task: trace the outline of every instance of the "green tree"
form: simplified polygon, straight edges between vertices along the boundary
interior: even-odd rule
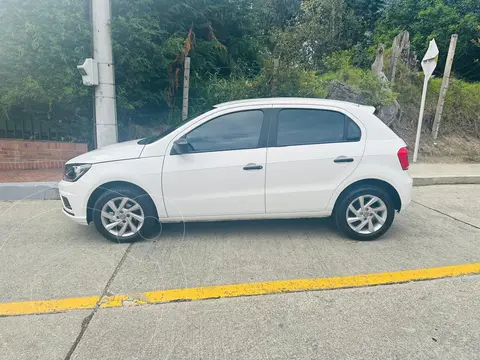
[[[348,7],[345,0],[307,0],[302,2],[299,15],[294,23],[283,31],[276,34],[278,38],[276,52],[282,59],[294,64],[302,64],[316,68],[322,68],[322,59],[326,56],[334,52],[351,47],[361,38],[361,26],[352,9]]]
[[[186,41],[191,28],[190,44],[193,84],[205,81],[214,73],[227,78],[232,74],[254,76],[261,68],[263,43],[262,30],[258,26],[258,9],[261,3],[256,0],[143,0],[135,1],[120,0],[113,2],[112,22],[118,101],[118,112],[120,124],[126,124],[130,121],[141,123],[152,121],[162,121],[171,111],[171,107],[179,104],[178,92]],[[0,116],[6,116],[15,120],[34,117],[55,123],[72,123],[91,120],[91,90],[83,86],[76,68],[78,61],[91,56],[91,37],[89,0],[5,0],[0,2],[0,78]]]
[[[451,35],[456,32],[459,36],[453,70],[456,75],[472,80],[480,80],[480,48],[476,47],[473,40],[479,37],[480,12],[478,10],[479,6],[477,2],[467,0],[463,1],[425,0],[402,0],[393,4],[377,24],[375,32],[376,42],[390,44],[395,35],[404,30],[408,30],[411,35],[412,47],[421,57],[426,50],[430,39],[435,38],[440,50],[440,57],[438,71],[443,71]]]
[[[374,42],[381,42],[388,46],[399,31],[410,30],[413,48],[421,55],[426,49],[429,39],[436,37],[441,53],[439,72],[443,66],[451,33],[459,33],[459,39],[453,73],[470,80],[480,80],[479,11],[480,3],[475,0],[189,0],[114,0],[112,24],[118,103],[119,124],[124,127],[131,122],[146,125],[178,120],[180,111],[183,61],[187,52],[192,61],[191,84],[191,112],[201,111],[216,102],[233,98],[270,96],[273,76],[273,58],[280,57],[281,64],[277,79],[278,95],[325,96],[326,82],[337,75],[358,87],[370,87],[375,94],[376,85],[367,75],[371,61]],[[90,0],[0,0],[0,124],[6,117],[15,121],[40,119],[68,130],[70,138],[92,135],[92,89],[83,86],[76,68],[78,61],[91,56]]]
[[[180,108],[179,86],[187,38],[189,43],[188,51],[192,59],[192,98],[196,89],[214,73],[226,77],[235,74],[239,76],[259,73],[261,64],[261,44],[257,37],[259,31],[255,26],[257,9],[253,0],[182,0],[170,0],[158,1],[144,0],[137,2],[120,0],[115,3],[113,18],[113,35],[115,47],[114,55],[117,66],[117,84],[120,109],[119,116],[126,119],[135,116],[135,122],[143,122],[169,116],[172,108]]]
[[[87,2],[77,0],[42,0],[28,1],[2,0],[0,7],[0,117],[6,117],[16,121],[38,118],[47,122],[55,122],[59,127],[76,128],[75,120],[88,118],[91,108],[87,105],[90,99],[88,90],[82,86],[76,67],[78,60],[87,57],[90,47]]]
[[[386,0],[352,0],[347,3],[349,7],[354,10],[356,16],[364,23],[365,29],[373,33],[376,23],[380,18],[387,5]]]

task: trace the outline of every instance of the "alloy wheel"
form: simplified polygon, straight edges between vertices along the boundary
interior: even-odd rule
[[[373,234],[381,229],[387,220],[388,210],[383,200],[376,196],[370,195],[362,195],[351,202],[347,209],[346,214],[347,222],[351,229],[360,234],[365,235]]]
[[[101,211],[101,220],[104,227],[109,233],[116,237],[125,238],[132,236],[138,233],[143,226],[145,221],[144,213],[142,207],[133,199],[126,197],[118,197],[108,201],[103,207]]]

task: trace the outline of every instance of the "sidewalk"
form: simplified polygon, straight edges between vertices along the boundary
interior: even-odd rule
[[[36,170],[16,170],[0,171],[0,200],[20,200],[24,199],[35,200],[55,200],[59,199],[57,187],[58,182],[62,179],[63,173],[63,169],[40,169]],[[422,186],[448,184],[480,184],[480,164],[412,164],[409,171],[410,175],[414,178],[414,186]]]
[[[58,183],[63,178],[63,169],[59,168],[53,169],[18,170],[0,170],[0,200],[59,200]]]
[[[426,164],[419,163],[410,165],[409,173],[414,179],[414,185],[417,186],[438,185],[445,184],[480,184],[480,164]]]

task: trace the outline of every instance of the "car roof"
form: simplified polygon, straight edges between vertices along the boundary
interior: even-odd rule
[[[245,105],[315,105],[336,106],[342,108],[357,109],[361,108],[373,113],[375,112],[375,107],[337,100],[316,98],[305,98],[286,97],[282,98],[268,98],[250,99],[240,100],[222,103],[214,106],[216,108],[221,108]]]

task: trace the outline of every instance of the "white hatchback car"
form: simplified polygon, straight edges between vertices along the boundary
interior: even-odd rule
[[[374,114],[375,108],[346,102],[319,99],[272,98],[229,102],[216,106],[210,111],[154,137],[112,145],[84,154],[69,161],[66,166],[64,179],[59,186],[64,213],[76,222],[86,225],[93,221],[101,234],[117,243],[137,240],[158,221],[166,222],[333,217],[339,229],[352,238],[360,240],[372,240],[384,234],[391,227],[396,211],[404,210],[411,201],[412,180],[407,171],[409,165],[407,145]]]

